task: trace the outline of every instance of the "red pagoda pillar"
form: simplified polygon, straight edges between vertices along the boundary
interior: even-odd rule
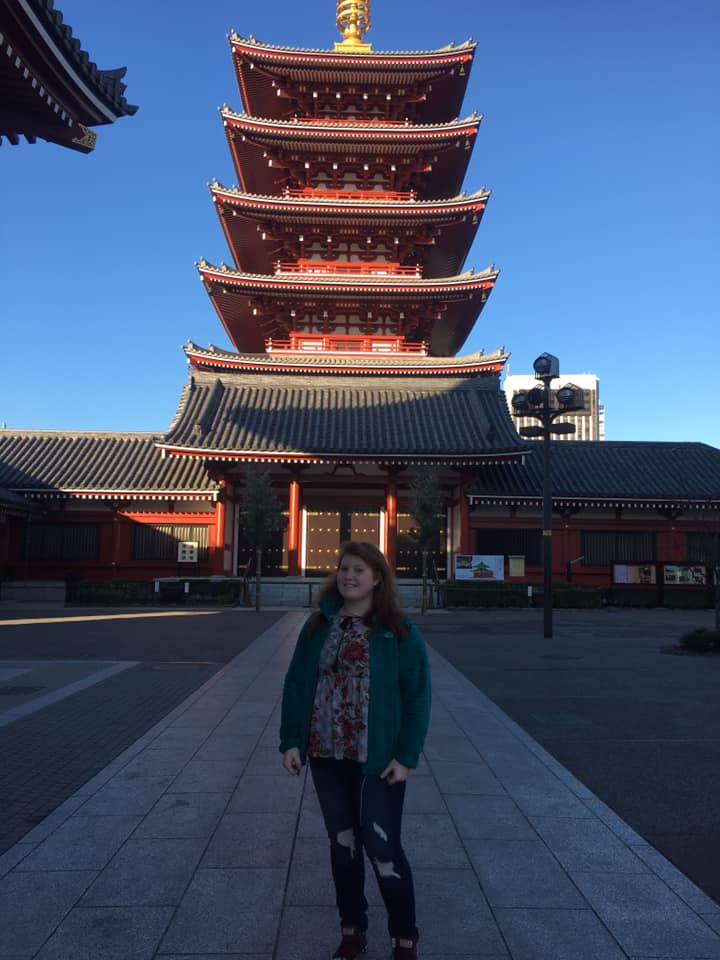
[[[300,565],[301,507],[301,500],[300,481],[296,475],[290,480],[289,487],[288,510],[289,517],[288,526],[288,576],[299,576],[301,571]]]
[[[461,482],[459,488],[459,504],[460,526],[460,552],[466,554],[472,554],[472,535],[468,500],[466,494],[464,482]]]
[[[216,505],[216,519],[213,555],[211,561],[213,573],[220,575],[225,574],[225,544],[226,500],[226,483],[222,479],[221,486]]]
[[[391,568],[395,569],[397,561],[397,483],[394,477],[390,477],[387,482],[386,491],[385,530],[385,550],[386,558]]]

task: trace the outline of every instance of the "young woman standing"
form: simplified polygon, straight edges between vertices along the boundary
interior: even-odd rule
[[[372,864],[388,914],[393,960],[416,960],[418,935],[412,874],[401,844],[401,821],[407,776],[417,765],[428,727],[431,695],[427,654],[421,633],[402,615],[393,574],[381,552],[371,544],[351,541],[342,547],[337,568],[321,591],[318,610],[303,627],[285,680],[280,734],[284,768],[297,776],[308,759],[330,843],[331,865],[343,936],[332,960],[353,960],[366,951],[368,921],[363,850]]]

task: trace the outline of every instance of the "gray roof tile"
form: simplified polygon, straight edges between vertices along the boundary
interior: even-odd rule
[[[156,445],[157,435],[142,433],[114,433],[27,431],[1,430],[0,435],[0,486],[17,494],[41,496],[57,496],[67,492],[86,493],[91,492],[132,495],[142,492],[163,495],[167,497],[212,493],[218,485],[207,476],[205,465],[195,460],[163,457]]]
[[[642,442],[628,441],[557,441],[552,444],[552,490],[554,500],[637,500],[653,502],[711,501],[720,502],[720,449],[701,443]],[[477,483],[469,492],[481,498],[538,498],[542,496],[542,446],[536,441],[528,444],[530,451],[524,465],[490,466],[483,470]]]
[[[497,377],[474,378],[410,376],[406,377],[372,376],[269,375],[260,373],[195,371],[185,390],[175,419],[162,441],[165,446],[202,452],[265,454],[274,456],[363,457],[417,460],[423,456],[473,460],[483,457],[517,454],[527,447],[515,433]]]

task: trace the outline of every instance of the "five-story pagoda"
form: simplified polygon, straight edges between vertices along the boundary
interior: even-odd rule
[[[193,371],[176,416],[160,446],[169,455],[205,458],[226,489],[224,573],[234,572],[243,550],[232,506],[242,480],[242,462],[264,462],[288,505],[289,529],[273,560],[276,572],[315,574],[330,568],[340,541],[353,537],[378,543],[401,574],[413,575],[412,549],[404,549],[411,483],[420,468],[430,465],[441,471],[448,509],[446,540],[437,556],[444,569],[446,552],[470,550],[470,528],[464,487],[488,463],[519,460],[523,453],[498,385],[505,352],[456,357],[494,286],[497,270],[461,270],[490,194],[484,189],[469,195],[460,191],[480,121],[476,114],[457,120],[476,46],[471,42],[427,52],[379,53],[362,39],[370,24],[369,2],[339,0],[337,23],[345,38],[331,50],[304,50],[272,46],[232,34],[230,45],[245,111],[220,110],[240,187],[227,188],[215,181],[209,187],[235,266],[214,266],[202,259],[197,268],[236,352],[189,344],[185,350]]]

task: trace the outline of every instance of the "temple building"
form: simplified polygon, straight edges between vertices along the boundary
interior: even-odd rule
[[[0,145],[5,137],[13,146],[19,144],[22,136],[31,144],[41,139],[84,153],[90,153],[96,146],[97,134],[91,127],[113,123],[122,116],[135,114],[137,107],[128,103],[124,95],[125,85],[122,81],[127,68],[107,70],[98,69],[55,7],[53,0],[0,0]]]
[[[241,532],[239,509],[247,464],[261,464],[287,511],[287,530],[267,553],[267,574],[296,579],[319,577],[332,567],[341,541],[354,537],[378,544],[402,578],[418,577],[420,556],[410,536],[413,481],[429,466],[438,472],[444,499],[444,526],[433,555],[439,576],[453,578],[456,554],[500,555],[510,578],[541,579],[542,453],[517,433],[499,380],[509,355],[504,347],[463,355],[463,344],[478,322],[499,274],[493,264],[476,270],[465,263],[490,196],[486,187],[465,189],[465,175],[482,117],[463,113],[463,101],[477,46],[471,41],[422,52],[377,52],[365,41],[370,3],[338,3],[341,38],[332,49],[287,49],[231,34],[230,49],[243,110],[223,107],[220,114],[238,185],[210,184],[210,194],[231,263],[198,262],[198,273],[230,343],[225,347],[190,343],[184,348],[190,372],[173,421],[162,435],[0,430],[0,487],[41,511],[24,519],[9,511],[0,536],[0,564],[7,577],[48,578],[70,572],[85,578],[136,579],[177,575],[234,576],[252,551]],[[720,451],[703,444],[579,443],[556,443],[554,570],[563,579],[569,561],[580,558],[576,581],[608,585],[615,564],[697,561],[709,532],[717,529],[720,504]]]
[[[498,378],[507,357],[502,349],[486,355],[457,356],[493,288],[498,272],[491,266],[479,271],[462,268],[489,198],[489,191],[460,192],[480,122],[477,113],[457,120],[476,48],[472,42],[428,52],[378,53],[363,41],[354,10],[340,26],[346,37],[331,50],[286,50],[232,34],[229,42],[245,112],[222,108],[221,115],[239,187],[211,183],[211,194],[234,264],[198,263],[199,274],[236,353],[190,344],[186,350],[192,373],[175,420],[159,445],[165,455],[214,463],[231,501],[242,485],[243,467],[247,462],[264,462],[288,507],[288,535],[273,555],[273,568],[292,576],[320,574],[330,568],[340,543],[351,536],[376,542],[403,574],[417,574],[409,542],[411,485],[420,467],[439,467],[448,500],[447,542],[437,544],[437,565],[445,572],[447,551],[470,549],[470,527],[465,486],[484,465],[520,462],[525,448],[512,426]],[[247,550],[228,518],[227,543]]]

